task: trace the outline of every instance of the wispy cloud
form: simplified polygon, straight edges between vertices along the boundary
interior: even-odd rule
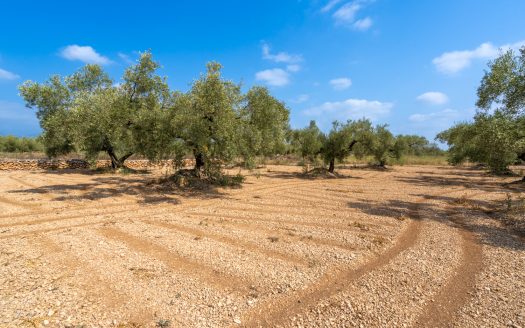
[[[323,13],[325,13],[331,11],[335,6],[339,4],[342,0],[330,0],[326,5],[322,7],[320,11]]]
[[[344,90],[348,88],[352,85],[352,83],[351,79],[344,77],[343,78],[339,78],[333,79],[329,81],[330,85],[336,90]]]
[[[363,19],[360,19],[354,22],[353,26],[358,30],[364,31],[369,29],[373,24],[373,22],[371,18],[369,17],[367,17]]]
[[[90,46],[69,45],[62,50],[60,54],[64,58],[73,61],[77,60],[89,64],[95,64],[106,65],[111,63],[111,60],[104,56],[98,53]]]
[[[262,53],[263,59],[270,60],[276,62],[276,63],[295,64],[299,63],[303,61],[303,59],[302,55],[292,54],[290,54],[286,52],[271,53],[270,47],[268,44],[264,43],[262,46]]]
[[[358,13],[371,1],[361,0],[357,0],[346,3],[337,9],[332,15],[336,25],[340,25],[349,26],[357,30],[362,31],[368,30],[373,24],[373,21],[371,17],[366,17],[362,18],[358,17]],[[339,1],[335,2],[331,1],[321,9],[321,12],[328,12],[337,5]]]
[[[445,74],[454,74],[470,66],[472,62],[477,59],[482,60],[488,60],[497,57],[500,51],[505,51],[511,49],[517,49],[525,45],[525,40],[524,40],[511,44],[505,44],[498,47],[494,46],[491,42],[484,43],[472,50],[467,50],[446,52],[439,56],[433,59],[433,63],[438,71]]]
[[[434,91],[430,91],[422,94],[417,97],[417,100],[427,103],[437,105],[439,105],[447,103],[449,99],[447,95],[441,92]]]
[[[310,108],[304,111],[304,114],[312,116],[319,116],[328,117],[333,120],[336,119],[340,120],[357,119],[365,117],[375,121],[379,118],[388,115],[393,107],[393,104],[389,102],[383,102],[375,100],[357,99],[352,98],[343,101],[327,102],[323,103],[322,105]]]
[[[290,76],[288,72],[282,69],[278,68],[269,69],[257,72],[255,76],[257,81],[261,81],[267,84],[267,85],[280,87],[289,84],[290,80]]]
[[[286,69],[290,72],[294,72],[293,73],[300,71],[301,67],[300,65],[294,64],[290,64],[292,65],[287,65]]]
[[[360,3],[355,1],[347,3],[341,7],[336,11],[333,13],[333,17],[336,21],[336,23],[343,24],[348,24],[353,23],[356,19],[356,15],[358,11],[362,8]]]
[[[465,121],[470,121],[476,112],[475,108],[460,110],[448,108],[440,111],[415,113],[408,117],[409,125],[408,123],[406,133],[417,133],[432,138],[438,133],[450,127],[455,123]]]
[[[0,68],[0,80],[15,80],[19,78],[20,78],[20,76],[16,74],[6,70]]]

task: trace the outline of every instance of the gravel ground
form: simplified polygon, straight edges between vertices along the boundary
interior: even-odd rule
[[[525,248],[523,238],[491,214],[494,206],[506,198],[509,191],[517,198],[524,193],[520,185],[506,186],[511,178],[495,178],[469,168],[417,166],[396,167],[390,170],[346,169],[340,171],[343,177],[310,179],[301,177],[299,167],[269,166],[248,174],[246,183],[239,189],[212,189],[200,192],[166,191],[149,183],[159,174],[134,175],[88,174],[84,172],[0,172],[0,327],[411,327],[525,327]]]

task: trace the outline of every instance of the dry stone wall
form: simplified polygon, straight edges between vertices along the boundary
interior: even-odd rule
[[[91,168],[90,163],[84,160],[78,159],[59,160],[43,159],[0,159],[0,170],[48,170],[71,169],[86,169]],[[166,167],[173,165],[173,161],[169,160],[154,163],[147,160],[129,160],[125,162],[126,166],[132,169],[141,170]],[[97,168],[101,168],[110,167],[110,160],[99,160],[95,163]],[[192,165],[193,160],[185,160],[185,166],[189,166]]]

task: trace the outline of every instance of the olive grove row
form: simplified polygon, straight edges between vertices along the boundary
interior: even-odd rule
[[[351,153],[357,156],[373,156],[379,165],[386,165],[390,158],[399,158],[405,151],[414,152],[423,149],[438,149],[424,138],[416,136],[394,136],[385,125],[372,126],[371,122],[365,119],[343,123],[335,122],[330,132],[325,134],[319,130],[314,122],[304,129],[292,130],[289,126],[289,110],[284,103],[274,98],[266,87],[254,86],[243,94],[241,85],[221,78],[221,64],[214,62],[207,63],[207,72],[194,81],[187,92],[170,90],[166,79],[156,74],[160,64],[154,61],[150,52],[144,52],[136,63],[125,70],[121,83],[116,83],[97,65],[87,65],[70,76],[62,77],[57,75],[42,83],[27,81],[20,86],[19,90],[28,107],[35,109],[43,132],[40,138],[48,155],[53,157],[75,151],[83,153],[88,159],[95,159],[101,151],[111,158],[113,168],[123,167],[127,158],[135,154],[143,156],[151,160],[173,159],[180,164],[185,156],[191,155],[195,162],[194,171],[196,175],[211,178],[221,175],[223,165],[239,159],[247,166],[252,166],[257,156],[269,156],[294,152],[313,162],[321,157],[333,173],[336,160],[342,160]]]

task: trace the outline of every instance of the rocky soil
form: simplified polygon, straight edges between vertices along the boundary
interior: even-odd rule
[[[384,171],[363,168],[339,170],[340,176],[311,178],[301,175],[299,167],[270,166],[250,173],[242,188],[221,188],[188,192],[167,190],[150,183],[163,173],[117,175],[93,174],[83,171],[0,171],[0,327],[520,327],[525,327],[525,246],[523,237],[501,221],[494,210],[510,196],[518,200],[524,192],[522,185],[506,184],[513,178],[496,178],[470,168],[415,166],[397,167]]]

